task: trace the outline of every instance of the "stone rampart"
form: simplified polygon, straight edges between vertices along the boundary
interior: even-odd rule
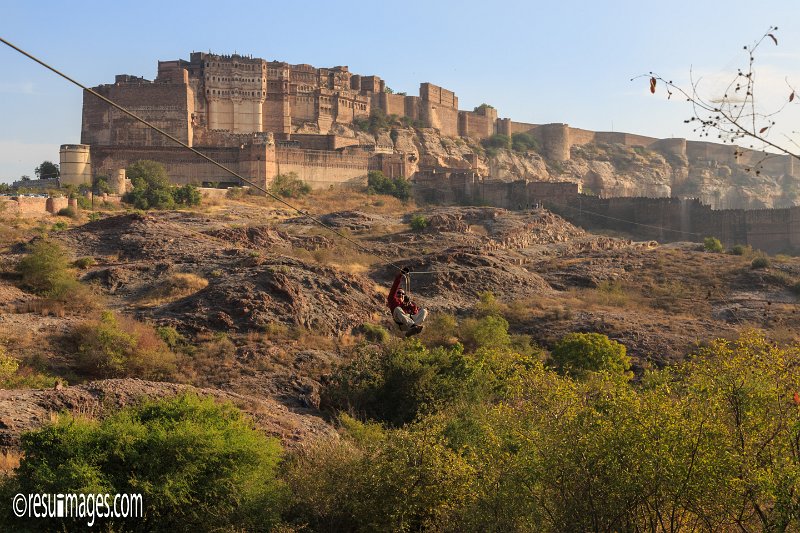
[[[293,148],[277,147],[276,152],[277,173],[282,174],[292,172],[315,189],[327,188],[333,185],[340,185],[361,177],[366,176],[369,170],[369,156],[365,154],[348,154],[328,151],[306,150]]]
[[[190,128],[190,98],[188,85],[183,84],[142,82],[96,86],[95,91],[127,109],[141,118],[147,120],[184,142],[192,143]],[[84,92],[81,143],[96,146],[104,145],[151,146],[170,146],[175,144],[164,136],[109,105],[92,94]]]
[[[68,207],[68,199],[64,197],[53,198],[41,197],[15,196],[0,196],[0,216],[14,216],[24,218],[32,218],[55,215],[62,209]]]
[[[126,168],[131,164],[140,160],[151,160],[163,164],[169,176],[171,182],[177,185],[192,184],[197,185],[214,182],[237,182],[236,178],[227,173],[223,170],[181,147],[162,148],[154,147],[145,148],[93,147],[92,152],[93,167],[97,175],[111,176],[117,169]],[[235,172],[240,172],[241,147],[231,148],[202,148],[201,152]]]
[[[741,209],[715,210],[696,199],[619,197],[605,198],[580,194],[575,183],[484,180],[471,173],[439,173],[435,174],[418,174],[414,190],[415,196],[419,202],[467,205],[488,205],[510,209],[526,209],[540,202],[573,223],[590,229],[603,228],[629,233],[643,240],[656,240],[662,242],[687,241],[702,242],[705,237],[718,237],[727,247],[742,244],[770,253],[800,253],[800,206],[780,209],[745,210]]]

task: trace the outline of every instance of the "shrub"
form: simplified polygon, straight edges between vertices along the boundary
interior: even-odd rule
[[[93,257],[87,256],[75,260],[73,264],[76,268],[85,269],[96,264],[96,260]]]
[[[402,177],[390,178],[386,176],[380,171],[369,171],[367,178],[367,192],[373,194],[383,194],[393,196],[401,200],[405,201],[409,199],[411,194],[411,184],[406,178]]]
[[[62,216],[71,218],[75,218],[77,217],[77,213],[74,208],[70,207],[66,207],[61,209],[57,212],[57,216]]]
[[[67,253],[62,246],[55,242],[47,240],[38,240],[28,246],[30,254],[20,260],[17,266],[17,271],[21,275],[23,287],[43,296],[57,299],[63,298],[79,284],[71,268]]]
[[[269,530],[278,523],[284,490],[276,474],[281,452],[279,443],[252,428],[252,422],[230,403],[220,404],[191,395],[146,402],[140,406],[124,409],[100,421],[61,416],[56,423],[22,436],[23,458],[9,489],[21,493],[58,493],[77,492],[142,493],[144,515],[134,519],[95,518],[98,522],[105,520],[100,529],[106,531],[242,531]],[[15,530],[26,525],[37,530],[85,530],[88,520],[38,518],[27,524],[19,520],[12,522]]]
[[[552,350],[552,359],[559,371],[572,376],[581,377],[590,372],[606,371],[615,374],[627,375],[631,365],[624,345],[598,333],[570,333],[561,339]]]
[[[495,134],[490,137],[482,140],[481,141],[482,146],[487,149],[511,149],[512,145],[512,141],[507,135],[501,134]]]
[[[764,255],[759,255],[752,260],[751,265],[751,269],[759,269],[768,268],[771,264],[768,257]]]
[[[372,342],[383,344],[387,342],[390,338],[390,334],[383,326],[366,323],[361,326],[361,330],[363,333],[366,340]]]
[[[76,367],[83,374],[90,377],[104,378],[119,377],[136,377],[150,379],[166,379],[172,376],[175,370],[175,357],[165,343],[151,327],[128,317],[118,316],[110,311],[104,311],[99,320],[88,321],[77,326],[68,339],[73,345]]]
[[[172,193],[176,204],[184,206],[198,206],[201,202],[201,195],[198,189],[194,185],[189,184],[172,189]]]
[[[511,340],[508,332],[509,324],[503,317],[496,315],[491,315],[478,319],[467,319],[462,322],[460,329],[460,337],[468,350],[473,350],[481,347],[494,348],[505,347],[509,345]]]
[[[311,186],[298,178],[297,173],[291,172],[289,173],[276,175],[270,186],[270,191],[275,194],[285,198],[299,198],[308,195],[311,191]]]
[[[187,342],[185,337],[177,331],[177,329],[171,326],[162,326],[160,327],[156,327],[156,332],[158,335],[171,350],[177,350],[178,348],[186,346]]]
[[[195,186],[187,185],[176,187],[171,186],[166,169],[159,163],[152,161],[142,160],[134,163],[128,167],[127,174],[134,188],[129,192],[125,193],[123,200],[128,203],[133,204],[135,208],[144,210],[151,209],[173,209],[176,205],[189,206],[200,205],[201,195]]]
[[[385,431],[373,424],[363,424],[343,416],[343,423],[347,432],[343,439],[319,439],[299,452],[287,467],[287,478],[292,491],[292,504],[288,515],[291,522],[311,531],[466,531],[453,523],[453,519],[471,498],[469,478],[474,472],[463,455],[451,447],[436,428],[429,429]]]
[[[748,245],[736,244],[731,250],[732,255],[742,256],[749,255],[752,251],[752,247]]]
[[[412,217],[410,223],[411,228],[413,231],[420,232],[424,230],[428,225],[428,219],[422,215],[418,214]]]
[[[417,339],[392,347],[386,347],[380,351],[363,349],[354,360],[336,370],[321,395],[322,405],[359,414],[396,426],[405,424],[413,420],[422,412],[431,412],[445,403],[460,397],[467,391],[470,371],[460,345],[449,349],[442,348],[426,349]]]
[[[86,197],[82,195],[77,197],[77,204],[80,209],[88,210],[92,209],[92,201],[91,199]]]
[[[69,228],[69,226],[67,222],[63,221],[59,221],[59,222],[54,223],[51,228],[53,232],[58,232],[63,231]]]
[[[450,347],[454,345],[458,342],[457,334],[458,328],[458,322],[455,316],[442,312],[432,313],[432,316],[426,320],[425,328],[420,337],[426,346],[432,347],[441,346]]]
[[[475,311],[480,317],[493,316],[499,316],[501,313],[501,305],[491,291],[484,291],[479,294],[479,301],[475,306]]]
[[[6,353],[4,348],[0,346],[0,389],[41,388],[52,388],[58,380],[58,378],[41,373],[29,368],[21,367],[19,361]]]
[[[539,142],[531,135],[527,133],[514,133],[512,136],[512,149],[517,152],[525,152],[531,150],[540,151]]]
[[[235,200],[242,199],[245,195],[245,188],[236,186],[234,187],[229,187],[226,192],[226,198],[231,199],[237,199]]]
[[[713,253],[721,253],[725,250],[720,240],[714,237],[706,237],[704,240],[704,247],[705,251]]]

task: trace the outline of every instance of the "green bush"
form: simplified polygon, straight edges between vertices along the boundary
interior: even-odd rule
[[[532,150],[537,152],[542,151],[538,140],[528,133],[514,133],[511,138],[512,144],[512,149],[517,152],[524,152]]]
[[[502,134],[495,134],[490,137],[482,140],[481,139],[481,144],[487,151],[490,149],[512,149],[512,142],[511,138],[506,135]]]
[[[704,247],[705,251],[715,253],[721,253],[725,250],[720,240],[714,237],[706,237],[704,240]]]
[[[367,188],[367,192],[373,194],[384,194],[393,196],[401,200],[405,201],[409,199],[411,194],[411,183],[404,177],[391,178],[387,177],[380,171],[371,171],[368,173]]]
[[[366,323],[361,326],[361,330],[366,340],[372,342],[383,344],[389,340],[391,336],[389,332],[382,326],[368,323]]]
[[[58,232],[63,231],[69,228],[68,222],[60,221],[55,223],[54,223],[51,228],[53,232]]]
[[[598,333],[570,333],[561,339],[552,350],[552,359],[559,371],[570,376],[583,377],[589,372],[605,371],[614,374],[628,375],[631,365],[624,345]]]
[[[74,272],[70,267],[70,261],[67,253],[62,246],[55,242],[46,240],[38,240],[28,246],[29,254],[21,259],[17,266],[17,271],[21,277],[22,286],[41,296],[57,299],[63,299],[79,285]]]
[[[198,189],[194,185],[188,184],[183,186],[174,188],[172,191],[173,197],[176,204],[184,206],[198,206],[201,202],[201,195]]]
[[[310,185],[299,179],[296,173],[290,171],[290,173],[276,175],[270,186],[270,191],[279,196],[286,198],[299,198],[308,195],[311,191]]]
[[[125,193],[123,200],[128,203],[133,204],[136,209],[172,209],[179,205],[184,206],[192,206],[199,205],[201,201],[201,195],[195,186],[187,185],[176,187],[171,186],[166,169],[159,162],[142,160],[132,164],[126,169],[127,175],[131,181],[133,188],[130,192]]]
[[[405,424],[413,420],[422,412],[429,412],[440,406],[461,396],[465,393],[471,372],[460,345],[449,349],[441,348],[427,349],[417,339],[392,347],[387,347],[380,351],[365,349],[351,362],[335,371],[321,395],[323,406],[368,417],[396,426]]]
[[[748,255],[753,252],[751,246],[747,245],[738,244],[733,246],[731,250],[731,255],[743,256]]]
[[[459,337],[463,342],[465,347],[469,350],[473,350],[480,347],[493,348],[507,347],[511,343],[511,338],[508,332],[509,325],[508,321],[504,318],[495,314],[491,314],[479,319],[472,318],[466,319],[461,323]],[[488,300],[486,305],[490,307],[494,303]]]
[[[20,366],[20,362],[15,358],[7,354],[4,348],[0,345],[0,389],[11,389],[52,388],[58,380],[58,378],[38,372],[30,368],[25,368]]]
[[[444,402],[415,422],[396,429],[341,417],[340,437],[317,441],[293,454],[287,464],[287,480],[293,492],[287,520],[314,531],[539,531],[547,533],[566,531],[695,531],[700,523],[708,531],[796,531],[800,526],[796,511],[798,410],[797,377],[800,349],[797,345],[778,346],[758,334],[748,333],[736,341],[715,341],[683,363],[646,373],[637,384],[620,378],[618,373],[596,372],[577,380],[503,350],[477,351],[469,366],[490,369],[494,382],[483,372],[472,374],[470,388],[488,382],[506,388],[508,396],[479,402]]]
[[[79,208],[86,210],[88,210],[92,209],[92,201],[91,199],[86,197],[82,195],[77,197],[77,204]]]
[[[292,497],[288,518],[290,523],[308,531],[395,531],[400,532],[423,531],[468,531],[455,526],[453,520],[472,498],[470,480],[474,473],[466,458],[450,446],[438,428],[385,431],[373,424],[363,424],[343,416],[345,439],[318,440],[293,457],[286,470]]]
[[[768,268],[771,264],[768,257],[764,255],[759,255],[752,260],[751,265],[751,269],[759,269]]]
[[[94,526],[103,531],[268,531],[278,523],[285,490],[276,473],[281,451],[279,443],[252,428],[252,422],[230,403],[220,404],[190,394],[173,398],[147,402],[136,407],[124,409],[100,421],[62,415],[57,422],[22,437],[23,458],[13,478],[7,482],[6,491],[29,493],[142,493],[144,516],[123,520],[95,517]],[[11,513],[4,508],[6,531],[15,530],[83,531],[90,520],[33,518],[28,520],[5,517]]]
[[[417,214],[412,217],[410,222],[410,226],[413,231],[417,232],[421,232],[427,227],[429,223],[427,218],[423,215]]]
[[[171,350],[176,350],[187,346],[187,339],[175,328],[171,326],[162,326],[156,328],[156,332],[168,347]]]
[[[77,259],[73,263],[76,268],[85,269],[96,264],[96,260],[94,258],[89,256],[85,256]]]
[[[57,212],[57,216],[62,216],[71,218],[75,218],[77,217],[77,213],[74,208],[70,207],[64,207],[66,208],[62,208]]]
[[[133,377],[162,380],[171,377],[175,370],[175,356],[162,339],[151,327],[127,317],[121,317],[108,310],[101,314],[100,319],[86,322],[77,326],[68,339],[72,343],[76,367],[81,374],[94,378]]]

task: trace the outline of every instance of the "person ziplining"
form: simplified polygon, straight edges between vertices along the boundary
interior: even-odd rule
[[[410,337],[419,333],[423,330],[423,323],[426,318],[428,313],[427,309],[421,308],[414,302],[410,298],[406,291],[400,287],[401,282],[408,279],[409,269],[404,267],[396,276],[387,298],[387,305],[391,311],[395,323],[398,324],[400,331],[405,333],[405,337]]]

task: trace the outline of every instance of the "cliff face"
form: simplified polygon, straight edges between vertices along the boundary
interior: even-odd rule
[[[754,172],[747,165],[697,158],[693,159],[642,147],[619,144],[588,144],[572,147],[568,161],[551,161],[535,149],[518,151],[502,148],[485,148],[474,140],[444,136],[436,130],[395,127],[378,133],[347,132],[359,139],[359,143],[393,147],[395,151],[415,155],[418,167],[442,167],[454,169],[473,169],[478,175],[509,181],[524,179],[535,181],[568,181],[581,184],[583,191],[605,197],[668,197],[697,198],[716,209],[737,208],[749,209],[786,207],[800,204],[800,182],[790,176]]]

